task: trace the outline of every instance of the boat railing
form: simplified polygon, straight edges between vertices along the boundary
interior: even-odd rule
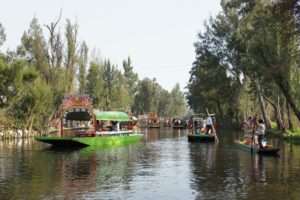
[[[96,136],[103,136],[101,137],[110,136],[126,136],[133,133],[133,131],[131,130],[127,130],[123,131],[96,131]]]

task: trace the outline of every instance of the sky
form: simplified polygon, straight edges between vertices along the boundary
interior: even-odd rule
[[[220,0],[28,0],[24,1],[20,0],[0,0],[0,23],[4,26],[7,40],[0,49],[2,51],[9,49],[14,50],[20,43],[23,32],[28,30],[30,22],[35,15],[41,25],[47,24],[56,21],[62,7],[62,17],[59,24],[60,29],[63,34],[66,19],[79,23],[79,41],[85,40],[91,52],[95,48],[102,58],[109,58],[113,64],[117,65],[119,69],[122,69],[122,61],[130,56],[133,63],[134,71],[138,74],[140,79],[147,77],[154,78],[161,86],[170,91],[178,82],[182,90],[187,84],[190,76],[189,72],[192,66],[195,56],[193,43],[197,41],[197,33],[203,30],[203,24],[210,16],[214,16],[221,11]],[[43,26],[44,36],[48,36],[47,29]]]

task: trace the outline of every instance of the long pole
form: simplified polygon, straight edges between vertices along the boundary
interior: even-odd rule
[[[256,116],[257,118],[256,114],[253,120],[253,127],[251,139],[251,153],[253,151],[253,147],[254,137],[256,122]]]
[[[219,141],[216,131],[212,122],[212,130],[216,138],[216,142],[218,143]],[[207,108],[206,107],[206,111],[209,117],[209,115],[210,115]]]

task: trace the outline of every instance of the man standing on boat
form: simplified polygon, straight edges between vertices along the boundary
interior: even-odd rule
[[[262,119],[259,119],[257,123],[256,121],[257,127],[258,143],[261,150],[263,147],[262,142],[265,131],[265,127],[264,123]]]
[[[212,130],[212,122],[213,124],[211,116],[209,114],[206,120],[206,135],[210,134],[209,133],[209,130]]]

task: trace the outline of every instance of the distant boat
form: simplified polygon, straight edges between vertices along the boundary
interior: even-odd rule
[[[250,152],[251,152],[264,155],[278,155],[277,153],[281,150],[278,148],[272,147],[271,145],[267,145],[263,148],[262,149],[260,148],[256,145],[252,145],[252,148],[251,146],[251,142],[244,140],[246,141],[243,141],[235,140],[235,144],[239,147]]]
[[[187,125],[186,120],[185,120],[182,118],[174,118],[172,122],[172,125],[173,129],[186,129],[187,127]]]
[[[122,112],[110,111],[100,111],[93,108],[92,102],[93,102],[92,98],[88,95],[82,94],[84,95],[70,95],[65,98],[63,105],[63,111],[64,115],[61,119],[61,137],[56,136],[54,137],[49,136],[35,137],[35,140],[53,145],[53,146],[70,147],[98,146],[119,144],[124,142],[128,142],[137,141],[144,136],[141,134],[133,134],[131,130],[120,130],[119,126],[121,122],[127,122],[131,120],[127,113]],[[71,134],[64,135],[64,123],[68,120],[84,121],[88,122],[92,121],[92,127],[86,127],[78,128],[71,130]],[[108,123],[110,125],[103,127],[104,121],[109,122],[113,122],[113,126]]]

